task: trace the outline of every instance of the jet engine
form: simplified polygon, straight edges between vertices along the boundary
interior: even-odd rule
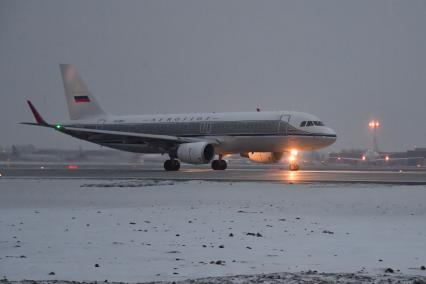
[[[283,155],[283,153],[279,152],[249,152],[247,153],[241,154],[241,156],[249,158],[250,160],[255,162],[268,164],[269,163],[276,163],[280,161]]]
[[[177,152],[177,158],[183,162],[193,164],[207,164],[213,159],[215,154],[213,145],[206,142],[195,142],[193,143],[188,143],[182,144],[178,147]]]

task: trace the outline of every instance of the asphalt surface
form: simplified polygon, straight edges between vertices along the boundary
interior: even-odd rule
[[[283,166],[266,166],[234,165],[224,171],[214,171],[205,166],[198,167],[184,164],[179,172],[167,172],[162,169],[161,165],[157,164],[137,166],[133,165],[77,165],[59,164],[51,165],[29,164],[19,165],[0,165],[0,178],[33,178],[52,179],[56,178],[73,179],[134,179],[157,180],[202,180],[234,182],[242,181],[249,182],[271,182],[294,183],[366,183],[391,184],[426,185],[426,169],[406,168],[402,169],[392,168],[348,168],[312,167],[295,172],[290,172]]]

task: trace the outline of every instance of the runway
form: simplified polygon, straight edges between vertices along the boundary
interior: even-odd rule
[[[0,166],[1,178],[29,178],[52,179],[125,179],[158,180],[179,180],[183,181],[192,180],[235,182],[243,181],[250,182],[311,183],[365,183],[388,184],[426,185],[426,171],[413,168],[398,169],[380,168],[359,169],[355,168],[340,169],[336,168],[311,168],[294,172],[290,172],[283,167],[277,166],[268,167],[264,166],[256,166],[238,165],[223,171],[214,171],[205,166],[198,167],[185,164],[179,172],[166,172],[158,164],[138,166],[129,165],[53,165],[41,166],[31,165]]]

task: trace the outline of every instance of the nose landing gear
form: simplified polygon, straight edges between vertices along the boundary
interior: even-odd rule
[[[300,167],[297,163],[290,163],[289,166],[289,170],[292,171],[297,171],[301,168]]]
[[[301,168],[300,167],[297,162],[297,159],[298,151],[294,149],[290,151],[289,162],[289,170],[292,171],[297,171]]]
[[[164,169],[167,171],[178,171],[180,168],[180,162],[177,160],[173,159],[169,159],[164,162]]]

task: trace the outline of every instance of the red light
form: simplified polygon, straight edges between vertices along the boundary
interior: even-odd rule
[[[67,169],[74,170],[79,168],[79,166],[77,165],[67,165]]]

